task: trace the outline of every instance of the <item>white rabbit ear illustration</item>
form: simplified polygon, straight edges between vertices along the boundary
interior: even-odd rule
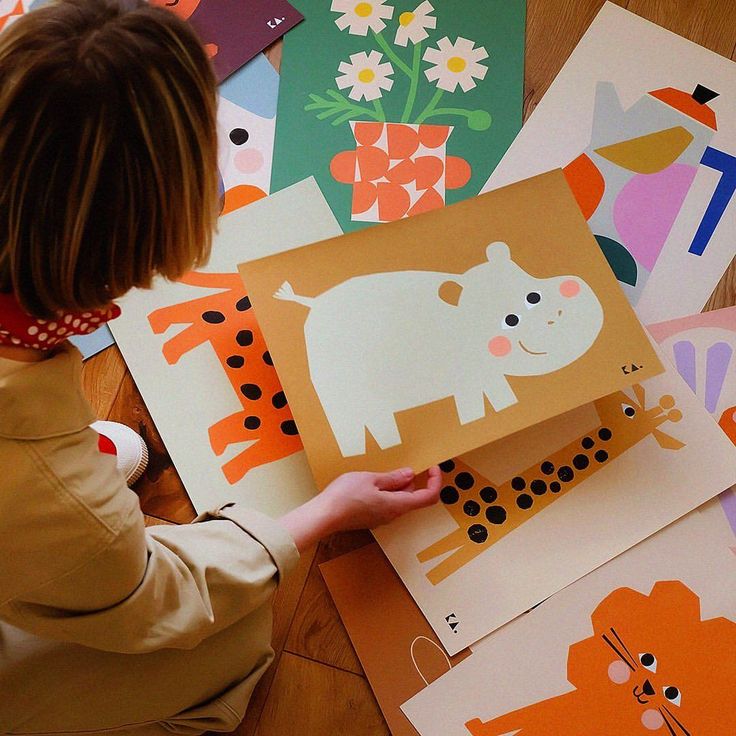
[[[440,677],[450,670],[452,666],[449,658],[442,647],[437,643],[422,634],[414,639],[410,647],[410,653],[415,669],[426,686]]]

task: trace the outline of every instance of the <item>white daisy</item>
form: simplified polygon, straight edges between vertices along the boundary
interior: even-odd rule
[[[487,72],[487,68],[478,62],[489,57],[485,48],[481,46],[476,48],[474,42],[460,37],[452,44],[447,36],[438,41],[438,48],[428,48],[422,58],[435,66],[425,71],[425,75],[429,81],[436,81],[438,88],[452,93],[458,85],[466,92],[477,86],[473,78],[483,80]]]
[[[395,44],[406,47],[409,40],[415,45],[428,37],[427,29],[432,29],[436,28],[437,18],[429,14],[435,11],[429,0],[425,0],[413,11],[407,11],[400,14],[398,19],[399,25],[396,33],[395,40]]]
[[[363,98],[368,102],[380,98],[383,90],[389,91],[393,85],[393,80],[387,77],[395,72],[389,62],[381,63],[383,56],[380,52],[373,50],[368,54],[361,52],[350,55],[350,62],[341,62],[337,70],[344,75],[336,78],[336,84],[340,90],[350,87],[349,97],[357,101]]]
[[[355,35],[366,36],[369,29],[379,34],[386,26],[384,19],[391,19],[395,8],[386,5],[386,0],[332,0],[331,11],[344,14],[334,22],[341,31],[347,29],[350,34]]]

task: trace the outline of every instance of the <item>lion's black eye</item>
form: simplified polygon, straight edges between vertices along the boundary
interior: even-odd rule
[[[537,304],[541,301],[541,294],[538,292],[531,292],[526,295],[526,302],[528,306],[533,306]]]
[[[656,673],[657,662],[656,658],[653,654],[649,653],[639,653],[639,661],[644,667],[652,672]]]
[[[663,688],[664,697],[675,705],[679,706],[681,702],[681,693],[677,687],[671,685]]]
[[[520,322],[520,318],[515,314],[509,314],[504,317],[503,323],[503,327],[508,328],[513,328],[517,326]]]

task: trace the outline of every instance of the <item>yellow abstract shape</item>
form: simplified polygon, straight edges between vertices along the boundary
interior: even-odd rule
[[[455,73],[459,73],[463,72],[467,68],[467,64],[466,60],[458,56],[454,56],[449,58],[447,62],[447,67],[451,72]]]
[[[370,16],[373,11],[372,5],[367,2],[359,2],[355,7],[354,12],[360,17],[366,17]]]
[[[358,74],[358,78],[360,82],[365,83],[371,83],[375,78],[375,72],[371,69],[367,68],[361,70]]]
[[[596,149],[596,153],[618,166],[640,174],[652,174],[661,171],[676,161],[692,142],[693,136],[688,130],[681,126],[676,126],[671,128]]]
[[[411,11],[407,11],[402,13],[399,17],[399,24],[404,27],[408,26],[415,18],[415,14]]]

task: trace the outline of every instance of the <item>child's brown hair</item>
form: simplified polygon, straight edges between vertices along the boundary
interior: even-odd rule
[[[172,13],[139,0],[64,0],[26,14],[0,36],[0,291],[13,291],[24,309],[39,317],[102,306],[135,286],[148,286],[156,273],[172,279],[208,258],[218,207],[215,80],[205,52],[192,30]]]

